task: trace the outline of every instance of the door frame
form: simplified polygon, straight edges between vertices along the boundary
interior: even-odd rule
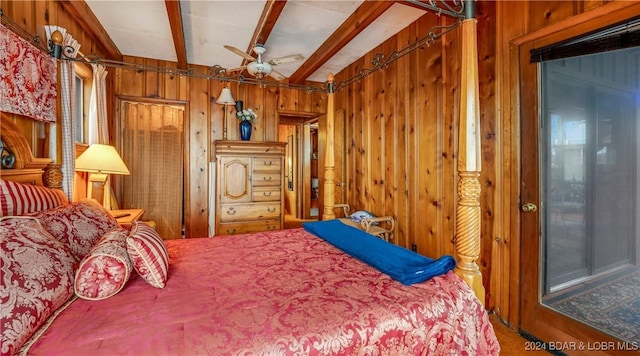
[[[540,79],[539,65],[530,63],[530,50],[555,43],[619,23],[625,19],[630,19],[637,16],[639,7],[637,3],[614,2],[570,18],[513,40],[511,46],[509,61],[517,76],[512,82],[518,84],[517,93],[512,106],[518,108],[520,131],[520,175],[521,179],[519,207],[531,202],[540,207],[536,212],[524,212],[520,208],[520,273],[521,277],[520,304],[520,331],[544,341],[583,344],[598,342],[617,342],[618,340],[590,326],[580,323],[541,304],[541,277],[540,270],[541,248],[541,206],[540,174],[541,160],[539,147],[541,134]]]
[[[296,197],[296,205],[295,209],[297,218],[311,218],[307,207],[310,207],[311,185],[310,169],[311,163],[311,143],[309,129],[309,124],[318,122],[323,113],[319,113],[289,110],[278,110],[276,113],[276,122],[277,126],[284,125],[296,126],[296,142],[297,150],[296,154],[298,159],[294,160],[295,168],[294,166],[295,174],[294,189]]]

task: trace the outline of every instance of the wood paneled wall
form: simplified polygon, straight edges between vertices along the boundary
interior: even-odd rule
[[[131,98],[152,98],[166,100],[179,100],[187,102],[189,115],[186,129],[187,135],[185,151],[186,180],[185,195],[185,237],[208,236],[208,228],[209,202],[209,164],[212,154],[212,141],[223,139],[224,106],[214,103],[224,86],[229,87],[235,100],[244,100],[244,108],[252,108],[258,116],[251,139],[257,141],[278,141],[277,110],[292,110],[314,112],[324,112],[324,95],[274,87],[261,87],[236,83],[227,83],[195,76],[182,76],[126,69],[117,69],[116,74],[115,94]],[[239,139],[238,126],[234,107],[227,106],[227,138],[231,140]],[[136,63],[146,66],[175,68],[177,63],[125,56],[124,61],[128,63]],[[193,66],[194,70],[207,74],[207,68]]]
[[[444,254],[454,254],[457,126],[460,83],[460,53],[459,30],[454,30],[430,46],[419,49],[385,68],[337,92],[335,109],[343,111],[345,131],[345,170],[341,179],[346,182],[346,198],[354,208],[370,210],[378,215],[393,215],[398,219],[395,243],[410,248],[414,245],[421,254],[434,257]],[[588,11],[594,11],[607,4],[608,0],[574,0],[568,1],[479,1],[477,5],[482,144],[481,203],[483,217],[481,258],[479,262],[487,292],[486,305],[513,326],[519,325],[520,271],[520,235],[519,206],[521,166],[518,106],[521,85],[516,64],[509,61],[510,54],[517,49],[514,40]],[[187,148],[186,236],[207,236],[208,197],[208,164],[211,153],[211,141],[222,138],[223,107],[214,103],[225,83],[199,78],[110,69],[108,79],[114,95],[187,101],[189,110]],[[231,83],[230,87],[236,99],[258,112],[259,117],[252,140],[277,140],[276,110],[325,111],[325,95],[293,90],[258,87]],[[56,1],[0,1],[3,11],[30,31],[44,37],[43,24],[64,25],[82,44],[81,52],[101,54],[97,46]],[[336,75],[336,83],[349,78],[369,66],[375,53],[388,54],[409,44],[426,34],[431,27],[451,23],[451,19],[427,14]],[[237,125],[232,108],[228,108],[228,139],[237,139]],[[176,66],[172,63],[139,58],[124,58],[125,61],[157,66]],[[25,123],[25,132],[36,132]],[[113,101],[108,109],[114,114]]]
[[[435,257],[445,254],[453,254],[456,179],[455,162],[458,123],[460,54],[459,31],[455,30],[431,46],[420,49],[400,59],[388,67],[365,78],[337,93],[336,107],[346,110],[346,177],[348,202],[355,207],[369,210],[380,215],[394,215],[397,219],[396,243],[409,248],[416,246],[419,253]],[[521,87],[526,87],[526,83],[519,83],[516,66],[508,60],[511,51],[515,51],[513,40],[588,11],[594,11],[609,1],[478,1],[477,6],[482,151],[481,196],[482,219],[480,265],[487,294],[486,305],[514,327],[519,326],[520,288],[520,175],[521,167],[518,104]],[[427,14],[337,75],[336,82],[349,78],[370,66],[372,56],[377,53],[389,54],[425,35],[432,26],[451,23],[450,19],[440,18]]]

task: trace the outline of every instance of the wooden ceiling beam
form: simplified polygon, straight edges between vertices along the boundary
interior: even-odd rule
[[[303,84],[306,79],[311,75],[374,21],[397,1],[364,1],[356,10],[296,71],[289,77],[290,83],[297,84]]]
[[[165,0],[165,3],[172,34],[177,60],[177,65],[178,69],[187,69],[188,62],[187,61],[187,56],[184,32],[181,11],[180,0]]]
[[[251,54],[256,44],[260,43],[265,44],[277,21],[283,9],[287,2],[286,0],[267,0],[258,23],[254,31],[253,35],[246,53]],[[243,65],[247,64],[248,62],[245,58]]]
[[[104,51],[107,57],[106,59],[121,61],[122,59],[122,54],[95,15],[84,1],[58,0],[64,10],[69,13],[72,17],[89,36],[95,41],[96,45]]]

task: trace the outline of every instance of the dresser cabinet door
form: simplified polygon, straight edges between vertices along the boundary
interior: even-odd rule
[[[220,177],[219,200],[221,203],[244,202],[250,202],[252,198],[250,176],[252,167],[251,166],[252,159],[249,157],[222,157],[220,162],[222,173]]]

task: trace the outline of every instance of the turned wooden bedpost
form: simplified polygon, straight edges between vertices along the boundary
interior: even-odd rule
[[[461,25],[462,33],[461,92],[458,155],[458,199],[456,209],[456,231],[455,244],[457,255],[457,265],[455,271],[473,290],[478,299],[484,304],[485,298],[485,292],[482,282],[482,276],[477,263],[480,253],[481,212],[479,201],[481,189],[479,178],[481,167],[480,131],[479,112],[479,97],[477,43],[477,21],[475,17],[474,1],[465,1],[465,18]]]
[[[324,198],[323,207],[324,205],[322,220],[328,220],[335,219],[334,205],[335,185],[335,176],[334,169],[335,165],[334,152],[334,145],[335,141],[334,134],[334,77],[332,73],[328,74],[327,89],[326,133],[325,162],[324,185]]]

